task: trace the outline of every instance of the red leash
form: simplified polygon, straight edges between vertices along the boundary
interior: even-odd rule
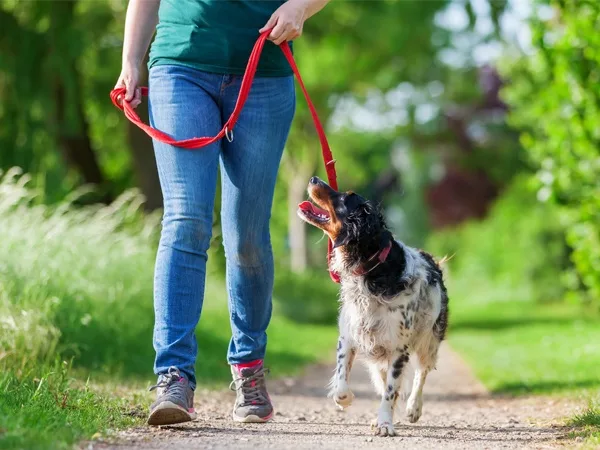
[[[256,42],[250,56],[242,81],[238,98],[234,110],[222,129],[215,137],[203,137],[180,140],[176,140],[167,134],[143,123],[135,111],[128,102],[118,102],[119,98],[124,98],[126,91],[125,87],[116,88],[110,92],[110,97],[114,105],[123,111],[127,118],[151,137],[161,142],[186,149],[196,149],[204,147],[225,137],[229,139],[233,139],[233,130],[249,94],[265,42],[270,32],[269,30],[262,33]],[[304,95],[311,113],[320,142],[329,185],[334,189],[338,190],[335,163],[324,130],[317,113],[304,84],[288,43],[284,42],[280,47],[293,71]],[[338,284],[340,280],[338,274],[330,270],[330,278]],[[332,243],[329,239],[328,246],[328,264],[332,253]],[[148,96],[148,87],[141,87],[142,95]]]

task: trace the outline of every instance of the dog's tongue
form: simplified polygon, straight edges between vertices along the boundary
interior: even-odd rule
[[[298,206],[301,210],[308,211],[313,211],[313,206],[311,202],[307,201],[302,201]]]
[[[329,217],[329,213],[323,209],[320,208],[315,205],[309,201],[303,201],[303,202],[298,205],[298,206],[301,210],[311,212],[312,214],[319,215],[324,215],[328,217]]]

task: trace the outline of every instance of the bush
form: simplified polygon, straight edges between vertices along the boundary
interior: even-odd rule
[[[302,274],[297,274],[284,271],[278,271],[275,283],[274,296],[276,305],[285,316],[298,323],[331,324],[336,323],[338,312],[338,301],[339,285],[332,282],[326,270],[318,271],[310,270]]]
[[[568,264],[568,251],[556,209],[551,205],[538,202],[528,184],[526,176],[516,179],[493,206],[488,217],[482,221],[473,221],[456,228],[437,233],[430,238],[428,249],[438,255],[454,255],[447,263],[453,294],[468,297],[473,302],[531,300],[547,301],[560,300],[563,295],[562,272]]]
[[[0,236],[0,340],[3,356],[0,360],[0,371],[6,368],[23,370],[55,358],[55,352],[68,359],[77,355],[76,363],[89,368],[103,366],[114,370],[121,369],[119,361],[130,361],[132,369],[150,357],[153,349],[145,343],[151,342],[152,314],[152,269],[150,264],[154,259],[154,246],[150,244],[157,234],[158,222],[153,216],[144,218],[140,210],[141,198],[134,192],[126,193],[110,206],[75,208],[68,201],[55,207],[35,205],[36,194],[27,188],[28,177],[13,171],[0,180]],[[133,342],[145,348],[131,348]]]
[[[512,82],[504,94],[512,109],[510,123],[522,130],[521,141],[538,170],[538,198],[553,201],[564,214],[564,227],[569,245],[573,248],[571,257],[577,273],[568,280],[571,290],[578,289],[582,283],[587,295],[581,297],[590,299],[600,306],[600,182],[600,92],[597,87],[600,80],[600,36],[597,31],[600,14],[600,2],[553,1],[552,5],[554,13],[553,17],[545,21],[537,19],[532,20],[534,53],[509,66],[506,71]]]

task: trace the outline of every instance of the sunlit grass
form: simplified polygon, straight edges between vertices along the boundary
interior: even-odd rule
[[[543,305],[527,302],[514,302],[494,303],[478,306],[472,304],[462,305],[459,298],[453,304],[450,334],[450,343],[461,353],[487,387],[494,392],[515,394],[568,392],[592,390],[600,388],[598,373],[600,365],[600,319],[594,316],[586,317],[578,307],[566,305]]]
[[[576,415],[568,421],[568,425],[578,428],[572,434],[572,436],[576,437],[580,436],[585,438],[587,446],[591,448],[599,448],[596,446],[600,445],[600,396],[598,400],[590,402],[588,408],[581,413]]]
[[[141,421],[139,412],[130,393],[120,398],[100,394],[86,387],[74,388],[72,382],[68,377],[68,366],[59,362],[55,365],[35,368],[40,377],[18,377],[13,374],[0,375],[0,448],[29,449],[51,448],[55,449],[70,448],[74,442],[101,432],[105,434],[117,429],[137,424]]]

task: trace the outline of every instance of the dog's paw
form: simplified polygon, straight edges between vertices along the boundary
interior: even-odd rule
[[[396,434],[393,423],[385,421],[381,422],[376,420],[372,423],[372,427],[374,430],[374,435],[382,437],[391,437],[396,436]]]
[[[421,416],[422,412],[422,399],[409,399],[406,410],[406,414],[408,419],[410,423],[416,423]]]
[[[351,390],[346,390],[348,391],[336,392],[333,393],[332,397],[335,403],[339,409],[345,409],[349,407],[352,403],[355,397]]]

